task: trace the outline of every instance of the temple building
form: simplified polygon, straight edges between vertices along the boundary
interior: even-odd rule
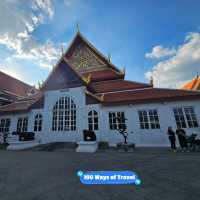
[[[184,85],[182,88],[182,89],[195,90],[200,90],[200,77],[197,73],[197,76],[193,79],[185,84]]]
[[[34,87],[20,81],[0,71],[0,106],[15,102],[16,101],[19,99],[26,97],[36,92],[36,89]]]
[[[174,130],[178,125],[185,129],[188,135],[194,132],[200,133],[200,92],[191,90],[179,89],[169,89],[157,88],[150,84],[131,81],[125,79],[125,72],[116,67],[108,58],[101,53],[79,32],[77,32],[66,52],[62,55],[44,83],[40,90],[14,79],[0,72],[0,98],[3,105],[0,106],[0,131],[12,133],[16,131],[21,132],[35,132],[37,138],[41,143],[58,142],[77,142],[83,140],[83,129],[94,130],[98,141],[107,141],[111,146],[124,140],[117,130],[120,125],[126,124],[128,133],[128,141],[133,142],[138,146],[165,146],[169,145],[168,138],[166,132],[168,126],[172,126]]]

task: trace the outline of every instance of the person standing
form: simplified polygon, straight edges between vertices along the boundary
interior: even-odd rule
[[[167,133],[168,135],[169,140],[171,145],[171,149],[175,151],[176,153],[176,138],[175,133],[172,129],[172,127],[168,127]]]
[[[186,150],[187,150],[187,141],[186,136],[187,138],[185,130],[183,129],[179,126],[177,126],[176,134],[177,134],[180,146],[183,152]]]

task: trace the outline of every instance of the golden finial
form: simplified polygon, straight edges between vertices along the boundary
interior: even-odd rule
[[[150,79],[150,85],[152,85],[152,87],[154,83],[153,76],[151,76]]]
[[[90,83],[91,79],[91,74],[90,74],[86,77],[81,78],[88,84]]]
[[[76,32],[80,32],[80,26],[78,22],[76,24]]]
[[[87,78],[86,81],[87,85],[90,81],[91,79],[91,73],[90,73]]]
[[[108,53],[108,58],[109,64],[111,61],[111,55],[112,54]]]

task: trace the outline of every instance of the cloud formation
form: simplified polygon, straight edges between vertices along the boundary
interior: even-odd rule
[[[195,76],[197,72],[200,72],[200,33],[198,32],[191,32],[193,33],[188,33],[185,38],[185,40],[183,44],[177,47],[177,49],[175,53],[164,60],[160,61],[149,71],[145,73],[146,78],[150,79],[151,76],[153,76],[155,86],[160,87],[180,88],[184,83],[190,80]]]
[[[167,56],[171,56],[176,54],[176,51],[173,47],[172,49],[166,48],[162,47],[164,46],[158,45],[154,47],[153,46],[152,52],[148,53],[145,54],[146,59],[147,58],[156,59],[162,58]]]
[[[54,15],[54,8],[53,4],[51,0],[29,0],[31,1],[23,0],[5,0],[0,2],[0,45],[6,48],[11,51],[10,56],[14,59],[29,59],[33,62],[37,62],[38,66],[51,68],[52,65],[61,53],[56,47],[52,41],[48,40],[44,43],[40,43],[34,38],[32,33],[42,24],[46,21],[51,20]],[[9,23],[7,20],[4,19],[9,19]]]

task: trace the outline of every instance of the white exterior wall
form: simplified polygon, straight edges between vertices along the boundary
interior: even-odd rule
[[[127,127],[129,135],[128,136],[128,141],[136,143],[137,146],[169,146],[168,136],[166,134],[168,126],[172,126],[173,130],[176,131],[176,124],[173,111],[173,107],[182,107],[193,106],[194,108],[199,125],[200,125],[200,101],[184,101],[180,102],[160,103],[145,104],[131,105],[124,106],[108,107],[103,107],[102,111],[103,119],[101,126],[103,127],[102,137],[106,141],[111,143],[115,143],[123,141],[123,137],[115,130],[109,130],[109,124],[108,113],[114,111],[125,111],[125,116],[128,120],[127,121]],[[140,110],[148,110],[151,109],[157,109],[158,114],[160,123],[160,129],[140,129],[140,125],[139,121],[138,112]],[[193,133],[197,133],[200,138],[200,127],[197,128],[186,128],[186,133],[189,135]],[[130,133],[133,132],[133,134]]]
[[[45,98],[43,114],[43,121],[44,123],[42,129],[43,127],[42,135],[41,140],[42,138],[42,143],[46,143],[54,141],[67,141],[76,142],[81,140],[82,138],[82,130],[86,128],[86,124],[83,123],[84,115],[86,109],[85,104],[85,102],[84,87],[80,87],[78,88],[74,88],[63,90],[49,91],[45,93]],[[73,100],[76,105],[76,117],[77,121],[76,126],[76,131],[52,131],[53,106],[54,106],[59,99],[59,98],[65,96],[69,96]]]
[[[6,115],[2,115],[0,116],[0,120],[3,118],[10,118],[11,120],[10,129],[9,127],[9,132],[11,133],[17,130],[17,126],[18,118],[25,117],[26,117],[30,118],[31,114],[32,113],[20,113],[18,114],[14,114],[10,115],[12,114]],[[29,120],[28,123],[28,132],[30,128],[29,127],[29,126],[32,122],[29,123]]]
[[[200,126],[200,101],[188,101],[176,102],[162,103],[140,104],[136,105],[114,106],[103,106],[98,104],[90,105],[86,105],[85,98],[85,87],[80,87],[78,88],[71,88],[71,89],[51,91],[45,92],[45,96],[44,109],[35,109],[26,114],[16,114],[10,115],[0,116],[0,119],[7,117],[11,118],[10,132],[16,131],[17,125],[17,121],[19,117],[28,116],[28,131],[34,131],[34,120],[36,114],[41,113],[43,117],[42,132],[36,132],[36,136],[42,143],[46,143],[55,141],[59,141],[61,142],[66,141],[75,142],[83,140],[83,136],[82,132],[84,129],[88,129],[88,112],[93,109],[98,112],[99,120],[99,129],[96,133],[98,141],[106,141],[111,144],[115,144],[123,141],[123,137],[115,130],[109,130],[109,117],[108,113],[115,111],[121,111],[125,112],[125,116],[128,120],[127,121],[127,127],[129,135],[128,140],[129,142],[133,142],[138,146],[169,146],[169,142],[166,133],[168,126],[172,126],[174,131],[176,128],[176,123],[174,117],[173,108],[178,107],[193,106],[195,110],[196,116]],[[77,120],[76,125],[76,131],[52,131],[52,123],[53,107],[59,99],[59,98],[64,96],[68,96],[73,99],[74,103],[76,104],[77,112],[76,116]],[[140,129],[138,114],[138,110],[148,110],[150,109],[157,109],[160,123],[160,129]],[[200,128],[187,128],[186,131],[188,135],[194,132],[199,134],[200,138]]]

